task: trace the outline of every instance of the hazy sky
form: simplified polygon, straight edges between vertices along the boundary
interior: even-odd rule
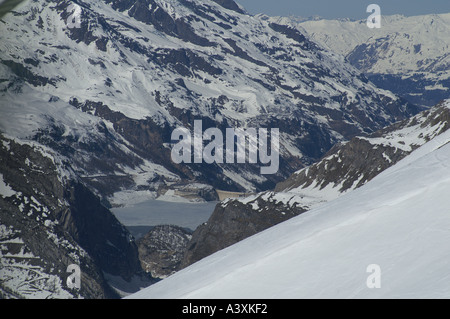
[[[273,16],[280,15],[285,16],[294,15],[304,17],[309,17],[314,15],[318,15],[328,19],[339,18],[366,19],[371,13],[366,13],[366,9],[369,4],[378,4],[381,8],[381,15],[403,14],[407,16],[434,13],[450,13],[450,0],[349,0],[235,0],[245,7],[250,14],[264,13]]]

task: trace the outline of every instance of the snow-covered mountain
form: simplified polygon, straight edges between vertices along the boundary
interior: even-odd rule
[[[352,21],[348,19],[332,20],[318,19],[307,21],[299,21],[287,18],[271,18],[270,20],[297,26],[306,31],[313,40],[342,55],[354,66],[363,72],[372,82],[381,87],[386,88],[418,105],[431,106],[448,97],[450,88],[450,31],[450,13],[406,17],[401,15],[388,16],[382,15],[381,28],[368,28],[365,20]]]
[[[395,164],[416,149],[449,129],[450,125],[450,104],[448,99],[428,110],[424,111],[409,119],[394,124],[365,137],[356,137],[349,141],[335,145],[321,160],[292,174],[288,179],[277,184],[274,191],[263,192],[240,199],[227,199],[218,204],[208,221],[197,228],[194,233],[183,258],[182,267],[189,265],[217,251],[286,220],[310,210],[324,203],[337,198],[365,184],[386,169]]]
[[[248,15],[241,7],[232,1],[174,0],[97,1],[92,0],[56,1],[25,1],[2,19],[0,41],[0,130],[16,138],[35,141],[56,151],[65,165],[70,167],[108,204],[120,204],[129,192],[157,196],[171,188],[182,188],[188,184],[209,185],[200,188],[198,197],[209,198],[215,193],[212,187],[223,189],[257,191],[269,189],[299,168],[318,159],[336,143],[360,134],[369,133],[417,112],[416,108],[389,92],[377,88],[341,57],[320,47],[295,29]],[[228,127],[237,128],[259,127],[280,129],[280,171],[273,175],[261,175],[258,165],[242,164],[176,164],[170,158],[171,133],[176,127],[183,126],[191,130],[195,119],[203,120],[203,129],[216,126],[223,131]]]
[[[450,131],[447,130],[419,148],[393,166],[384,171],[360,188],[220,251],[133,295],[128,298],[447,298],[450,292],[447,282],[450,259],[446,244],[450,239],[450,217],[448,213],[450,182]]]

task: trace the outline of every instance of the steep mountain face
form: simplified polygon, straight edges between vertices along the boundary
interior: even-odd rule
[[[101,1],[26,1],[2,19],[0,48],[0,130],[12,136],[46,145],[65,158],[76,174],[107,204],[120,204],[118,192],[152,190],[155,197],[161,189],[183,187],[194,182],[222,189],[256,191],[270,189],[297,169],[318,159],[336,143],[361,134],[366,134],[416,113],[417,109],[389,92],[376,88],[358,71],[340,57],[321,48],[296,29],[247,15],[242,7],[231,1],[169,0]],[[216,126],[223,132],[228,128],[280,128],[280,169],[276,175],[260,175],[260,165],[219,163],[177,164],[171,159],[172,133],[176,127],[186,127],[192,132],[195,119],[202,119],[203,130]],[[210,199],[214,192],[203,195]]]
[[[450,126],[450,101],[446,100],[427,111],[422,112],[412,118],[394,124],[365,137],[356,137],[348,142],[336,145],[319,161],[294,173],[286,180],[277,184],[274,191],[264,192],[241,199],[228,199],[218,204],[209,220],[197,228],[188,246],[181,267],[185,267],[209,255],[270,227],[314,208],[362,186],[379,174],[405,157],[422,145],[448,130]]]
[[[345,20],[325,20],[303,21],[299,23],[292,22],[305,30],[311,38],[334,51],[345,56],[348,62],[363,72],[373,83],[382,88],[386,88],[415,104],[429,107],[449,97],[450,81],[450,40],[448,36],[450,29],[450,13],[407,17],[399,15],[391,16],[382,16],[382,24],[380,29],[371,29],[367,27],[366,20],[355,21]],[[287,22],[286,18],[280,20]]]
[[[111,298],[120,296],[105,280],[105,274],[121,278],[125,283],[140,277],[144,283],[150,284],[153,280],[148,276],[143,276],[138,257],[138,250],[134,240],[128,232],[102,204],[96,196],[80,182],[70,170],[64,171],[57,164],[60,158],[49,149],[32,142],[24,142],[0,135],[0,257],[0,295],[9,298]],[[67,272],[67,267],[73,264],[79,266],[81,273],[79,289],[67,287],[66,280],[72,274]]]

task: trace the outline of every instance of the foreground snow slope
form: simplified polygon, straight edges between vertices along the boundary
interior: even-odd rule
[[[446,132],[430,141],[394,166],[388,169],[362,187],[307,213],[300,215],[216,253],[158,283],[130,296],[130,298],[441,298],[450,296],[450,256],[447,251],[450,237],[450,132]],[[381,288],[369,289],[366,283],[369,275],[367,268],[371,263],[381,266]]]

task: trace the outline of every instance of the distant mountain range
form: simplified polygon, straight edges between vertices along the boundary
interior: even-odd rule
[[[386,16],[382,15],[381,28],[368,28],[365,20],[353,21],[349,19],[329,20],[317,18],[308,20],[292,18],[266,18],[277,23],[284,23],[304,29],[311,39],[335,52],[345,56],[346,60],[361,71],[374,83],[379,87],[387,89],[417,105],[429,107],[434,105],[450,96],[450,36],[450,13],[406,17],[401,15]]]

